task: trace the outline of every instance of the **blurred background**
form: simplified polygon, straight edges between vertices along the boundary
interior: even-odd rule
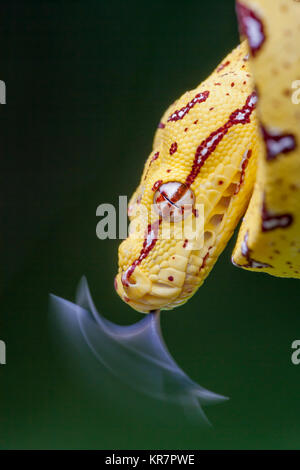
[[[230,401],[205,409],[214,428],[205,431],[186,419],[181,408],[142,396],[102,370],[99,378],[89,374],[85,363],[61,348],[64,338],[58,338],[49,317],[48,300],[50,292],[73,301],[77,284],[82,275],[86,274],[97,308],[109,319],[120,324],[130,324],[142,318],[121,301],[112,288],[116,269],[118,240],[99,240],[96,236],[96,207],[103,202],[117,204],[119,195],[130,195],[137,185],[160,116],[172,101],[201,82],[239,41],[233,0],[219,2],[179,1],[81,1],[0,2],[1,27],[0,79],[7,85],[7,104],[0,107],[1,131],[0,147],[1,155],[1,229],[0,234],[1,275],[0,338],[7,344],[7,364],[0,366],[0,449],[180,449],[299,448],[300,422],[300,367],[291,363],[291,343],[300,337],[299,282],[246,272],[233,267],[230,262],[233,239],[203,287],[185,306],[162,315],[163,335],[170,351],[180,366],[197,382],[209,389],[230,397]]]

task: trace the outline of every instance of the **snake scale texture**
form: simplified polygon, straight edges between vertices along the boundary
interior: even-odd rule
[[[235,3],[242,43],[228,55],[207,79],[194,89],[187,92],[169,107],[162,117],[154,138],[153,149],[147,160],[140,182],[129,203],[128,213],[131,224],[130,235],[119,246],[119,270],[115,280],[115,289],[122,299],[135,309],[145,313],[163,309],[171,309],[185,303],[203,283],[243,217],[232,259],[234,265],[248,270],[263,272],[280,277],[300,278],[300,106],[292,102],[293,83],[300,79],[300,2],[295,0],[245,0]],[[198,221],[202,236],[181,237],[183,221],[186,229],[192,229]],[[161,237],[164,230],[171,226],[172,237]],[[143,234],[137,238],[136,231]]]

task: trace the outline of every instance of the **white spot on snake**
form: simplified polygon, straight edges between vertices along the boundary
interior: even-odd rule
[[[294,147],[294,139],[291,137],[286,136],[288,137],[283,137],[281,140],[277,141],[270,139],[268,141],[268,149],[270,153],[271,156],[275,156],[283,152],[283,150],[291,149],[291,151]]]
[[[264,40],[264,37],[261,30],[261,26],[259,22],[255,19],[250,17],[246,18],[245,17],[245,22],[247,30],[249,42],[252,49],[256,49],[260,47],[260,46]]]
[[[278,227],[283,227],[285,228],[288,224],[290,219],[287,217],[283,217],[279,219],[274,217],[272,220],[272,218],[265,220],[264,221],[264,229],[267,230],[271,230]]]

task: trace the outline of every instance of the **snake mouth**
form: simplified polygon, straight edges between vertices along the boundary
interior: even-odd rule
[[[136,310],[143,313],[149,313],[154,310],[169,310],[186,302],[189,297],[194,294],[201,283],[202,274],[206,269],[212,254],[211,245],[208,251],[205,247],[199,251],[194,251],[194,242],[186,240],[177,247],[175,255],[170,256],[167,264],[161,266],[157,274],[145,273],[141,267],[136,266],[129,278],[129,282],[124,282],[124,277],[126,277],[126,270],[120,271],[115,278],[115,289],[119,296],[130,306]]]
[[[151,281],[147,275],[137,266],[130,278],[130,282],[126,284],[121,280],[124,273],[119,273],[115,278],[115,290],[123,300],[136,310],[143,313],[150,313],[151,311],[165,308],[181,294],[181,287],[178,286],[178,282],[174,284],[175,277],[172,268],[161,270],[161,274],[157,280]],[[182,279],[180,283],[183,284],[185,275],[181,275]]]

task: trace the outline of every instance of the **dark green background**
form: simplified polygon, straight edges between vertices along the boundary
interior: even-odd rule
[[[250,273],[234,268],[230,262],[231,244],[222,256],[204,286],[185,306],[162,315],[162,325],[166,343],[177,361],[191,377],[205,387],[230,397],[230,401],[206,410],[215,428],[206,432],[187,420],[181,409],[140,395],[101,370],[98,378],[79,371],[86,366],[75,355],[62,353],[49,319],[48,296],[50,291],[72,301],[80,276],[87,276],[96,304],[107,318],[128,325],[141,317],[121,301],[113,290],[113,280],[117,267],[117,241],[96,239],[96,207],[103,202],[117,204],[119,195],[130,194],[136,186],[160,116],[171,101],[203,80],[238,40],[233,1],[81,1],[76,2],[1,2],[0,77],[7,84],[7,106],[1,106],[0,172],[1,202],[1,309],[0,338],[7,342],[7,366],[0,366],[0,448],[98,448],[102,449],[165,448],[300,448],[300,368],[291,364],[291,342],[300,337],[299,282]]]

